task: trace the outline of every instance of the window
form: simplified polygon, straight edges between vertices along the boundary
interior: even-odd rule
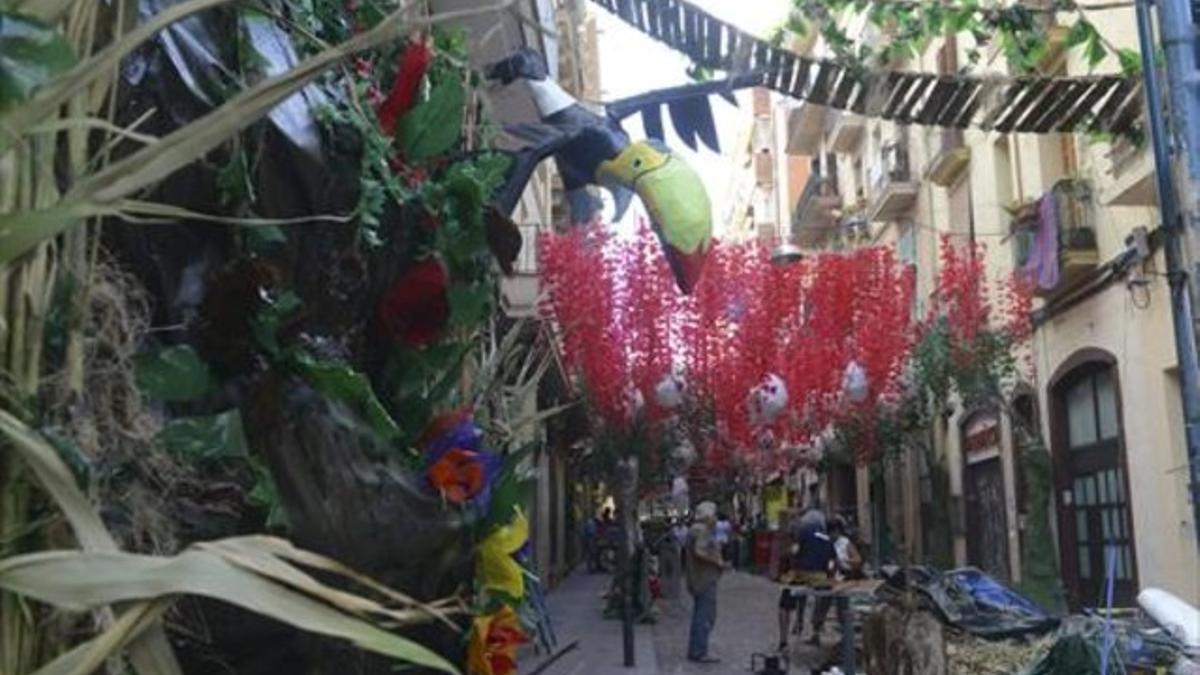
[[[1119,431],[1115,389],[1111,371],[1107,369],[1086,376],[1071,385],[1066,394],[1067,421],[1069,447],[1074,450],[1091,446],[1098,442],[1117,438]]]

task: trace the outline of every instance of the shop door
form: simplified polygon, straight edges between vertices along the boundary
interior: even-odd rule
[[[1001,448],[999,418],[994,412],[984,412],[972,416],[964,427],[965,468],[963,486],[965,507],[968,563],[1005,582],[1010,578],[1006,494],[1001,459]]]
[[[1099,607],[1105,603],[1105,579],[1110,546],[1114,553],[1114,603],[1125,606],[1132,605],[1137,589],[1137,575],[1123,446],[1114,369],[1108,364],[1093,363],[1077,368],[1057,385],[1055,469],[1061,557],[1063,562],[1063,574],[1074,607]]]

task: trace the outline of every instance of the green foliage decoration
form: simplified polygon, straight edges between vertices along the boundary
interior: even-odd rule
[[[38,87],[66,71],[75,64],[75,58],[70,46],[57,30],[23,14],[0,9],[0,113],[21,101],[27,100]]]
[[[190,345],[177,345],[138,355],[135,360],[136,381],[143,392],[151,398],[171,402],[191,401],[202,397],[214,387],[215,379],[207,365]]]
[[[1080,49],[1089,67],[1096,67],[1109,56],[1115,56],[1123,73],[1136,76],[1140,71],[1140,60],[1128,50],[1116,47],[1099,32],[1089,16],[1087,4],[1064,0],[1047,7],[1036,7],[1021,3],[1005,4],[984,3],[977,0],[939,0],[927,2],[886,0],[794,0],[792,12],[782,30],[804,36],[814,25],[839,60],[862,72],[918,56],[934,38],[946,35],[969,35],[973,41],[966,54],[972,66],[982,61],[982,49],[995,42],[1015,69],[1021,72],[1036,72],[1046,55],[1051,42],[1049,32],[1055,16],[1072,15],[1074,19],[1068,33],[1066,47]],[[890,39],[882,41],[861,41],[851,38],[842,27],[849,21],[838,21],[852,15],[865,17],[869,24],[888,32]],[[1120,5],[1106,6],[1105,10],[1118,9]]]

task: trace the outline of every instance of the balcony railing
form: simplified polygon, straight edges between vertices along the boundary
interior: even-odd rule
[[[802,244],[811,244],[820,240],[835,229],[836,219],[833,214],[833,210],[838,208],[841,203],[836,174],[825,176],[818,170],[813,170],[793,210],[792,228]]]
[[[1029,266],[1036,249],[1038,232],[1042,225],[1042,199],[1052,199],[1058,246],[1057,263],[1059,268],[1058,283],[1051,287],[1037,287],[1040,295],[1051,295],[1095,268],[1099,262],[1095,226],[1094,197],[1090,182],[1073,179],[1059,180],[1043,198],[1020,205],[1013,213],[1014,254],[1016,265],[1036,278],[1043,276]]]
[[[916,202],[918,187],[912,175],[907,143],[902,140],[885,145],[881,151],[880,162],[870,169],[870,181],[872,190],[871,203],[868,213],[868,221],[891,221],[905,214]]]
[[[893,142],[884,146],[881,151],[881,161],[875,168],[875,173],[872,187],[876,193],[882,192],[889,183],[908,182],[912,181],[912,174],[909,159],[907,144],[902,142]]]

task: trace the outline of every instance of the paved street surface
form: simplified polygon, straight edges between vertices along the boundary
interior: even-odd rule
[[[716,664],[697,664],[685,660],[691,602],[685,591],[683,599],[660,602],[658,624],[637,626],[635,639],[637,668],[622,668],[621,622],[602,618],[600,597],[610,579],[608,575],[573,574],[547,597],[561,649],[578,639],[578,646],[567,652],[544,670],[536,671],[546,660],[545,655],[523,654],[520,671],[523,675],[536,672],[540,675],[672,675],[749,673],[752,653],[773,651],[778,641],[777,611],[778,587],[761,577],[739,572],[725,576],[721,581],[717,621],[710,644],[712,653],[722,660]],[[834,618],[832,611],[821,650],[801,643],[797,636],[791,637],[792,675],[807,675],[835,650]]]
[[[655,627],[655,643],[660,675],[689,675],[693,673],[749,673],[753,653],[772,653],[778,645],[778,586],[759,576],[738,572],[723,577],[720,583],[717,610],[717,621],[710,640],[710,652],[722,661],[716,664],[696,664],[686,660],[687,636],[692,604],[685,591],[683,601],[663,603],[661,620]],[[835,638],[831,620],[825,628],[824,650],[803,644],[797,636],[791,636],[792,675],[808,675],[809,670],[819,665],[823,654],[833,652]]]
[[[659,675],[655,654],[652,625],[637,625],[635,631],[635,668],[623,668],[623,654],[621,621],[602,618],[603,603],[602,596],[611,581],[611,575],[575,572],[547,596],[547,604],[558,640],[558,652],[577,642],[576,647],[567,651],[542,670],[537,669],[547,662],[547,655],[534,655],[530,649],[521,656],[519,672],[524,675],[536,672],[540,675]]]

